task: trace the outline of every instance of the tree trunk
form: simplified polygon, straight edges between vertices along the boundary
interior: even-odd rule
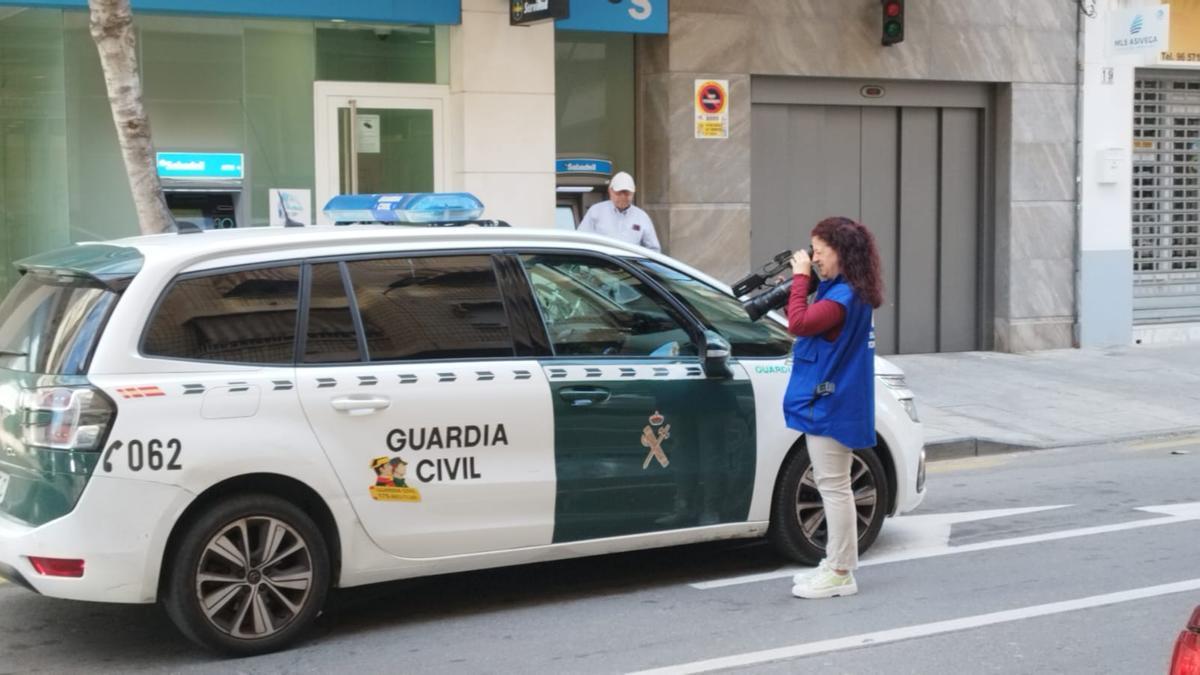
[[[99,52],[111,109],[138,218],[140,231],[144,234],[159,233],[173,228],[174,221],[169,211],[158,175],[149,119],[142,102],[142,90],[137,60],[136,39],[129,0],[88,0],[90,15],[90,31]]]

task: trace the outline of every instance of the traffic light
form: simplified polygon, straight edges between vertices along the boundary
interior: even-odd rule
[[[904,41],[904,0],[882,0],[882,45],[889,46]]]

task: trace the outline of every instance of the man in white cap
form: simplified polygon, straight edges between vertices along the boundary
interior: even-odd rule
[[[642,246],[655,251],[662,251],[651,219],[646,212],[631,203],[636,189],[632,175],[622,171],[613,176],[608,187],[609,200],[595,204],[587,212],[578,227],[578,231],[595,233]]]

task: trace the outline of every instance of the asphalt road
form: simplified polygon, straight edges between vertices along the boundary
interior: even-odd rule
[[[627,672],[658,668],[793,673],[1164,673],[1174,638],[1200,597],[1200,437],[1119,446],[1075,448],[934,463],[929,472],[930,495],[916,514],[890,521],[858,573],[860,595],[819,601],[794,600],[782,562],[762,543],[709,544],[432,578],[338,591],[310,640],[289,652],[240,660],[217,660],[182,639],[157,607],[86,604],[42,598],[10,584],[0,584],[0,672],[372,672]]]

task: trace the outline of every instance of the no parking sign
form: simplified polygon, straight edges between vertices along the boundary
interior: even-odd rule
[[[729,134],[728,93],[728,80],[696,79],[695,84],[695,137],[699,139],[727,139]]]

